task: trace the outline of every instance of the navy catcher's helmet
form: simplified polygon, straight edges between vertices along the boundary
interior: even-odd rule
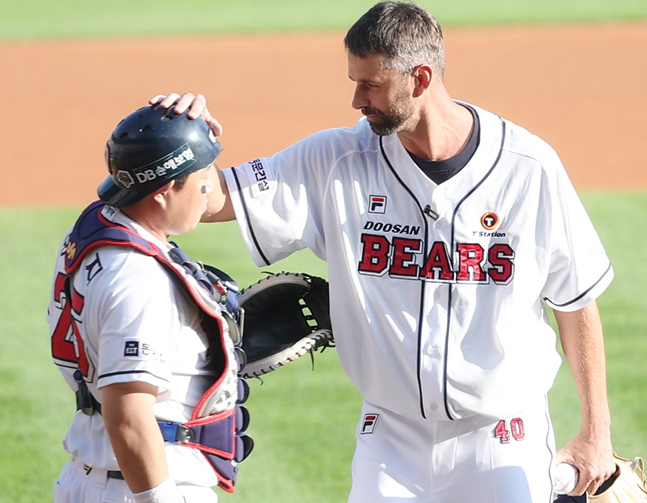
[[[165,109],[155,105],[142,108],[130,114],[117,125],[106,145],[106,161],[110,174],[98,188],[98,194],[101,200],[110,205],[120,207],[131,205],[136,203],[174,179],[208,167],[215,161],[221,150],[220,144],[206,122],[199,118],[189,120],[187,111],[179,115],[172,109]]]

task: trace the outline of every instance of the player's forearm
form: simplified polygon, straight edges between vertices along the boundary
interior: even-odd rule
[[[142,492],[157,486],[169,477],[163,439],[153,412],[156,388],[144,383],[113,384],[102,389],[102,410],[107,430],[121,470],[127,483],[133,493]]]
[[[561,341],[565,356],[574,378],[580,399],[582,419],[582,433],[593,438],[607,440],[610,436],[610,417],[607,394],[606,362],[602,327],[596,302],[592,302],[580,310],[572,312],[555,312],[560,334]]]
[[[580,471],[577,485],[571,494],[580,495],[587,491],[591,494],[612,474],[615,467],[611,440],[610,421],[606,382],[606,364],[602,328],[596,303],[592,302],[580,310],[572,312],[555,312],[565,356],[572,371],[580,399],[582,420],[580,432],[567,443],[557,454],[557,461],[574,465]]]
[[[225,180],[224,175],[220,169],[215,169],[209,174],[213,185],[213,190],[209,195],[207,208],[201,219],[201,222],[217,222],[230,221],[235,219],[235,215],[227,186]]]

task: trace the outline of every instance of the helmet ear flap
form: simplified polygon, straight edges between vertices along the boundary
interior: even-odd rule
[[[219,142],[205,121],[201,118],[193,119],[188,118],[188,111],[178,114],[172,109],[165,109],[157,105],[142,108],[130,114],[117,125],[106,144],[104,156],[110,174],[98,188],[98,194],[101,200],[116,207],[122,207],[137,203],[174,179],[208,167],[215,161],[221,150]]]

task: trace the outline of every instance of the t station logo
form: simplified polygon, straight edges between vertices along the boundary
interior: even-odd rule
[[[493,230],[497,227],[499,223],[499,219],[497,215],[491,211],[487,211],[481,218],[481,224],[483,228],[489,231]]]
[[[484,230],[474,231],[473,235],[477,237],[495,237],[499,238],[506,237],[507,233],[503,231],[497,230],[500,223],[500,219],[498,215],[492,211],[488,211],[481,216],[480,223]]]

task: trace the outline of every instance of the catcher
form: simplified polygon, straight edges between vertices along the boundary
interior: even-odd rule
[[[197,226],[213,187],[208,177],[221,148],[205,122],[156,107],[147,107],[131,113],[115,128],[107,144],[106,160],[111,174],[98,189],[100,200],[88,206],[64,238],[58,254],[48,313],[53,360],[77,397],[77,409],[63,443],[71,458],[62,470],[54,488],[54,503],[100,503],[111,501],[146,503],[205,503],[218,501],[213,485],[232,493],[237,476],[237,463],[245,459],[254,446],[245,432],[250,417],[240,404],[246,400],[247,386],[238,376],[241,339],[238,326],[237,288],[225,274],[192,261],[166,237],[185,233]]]

